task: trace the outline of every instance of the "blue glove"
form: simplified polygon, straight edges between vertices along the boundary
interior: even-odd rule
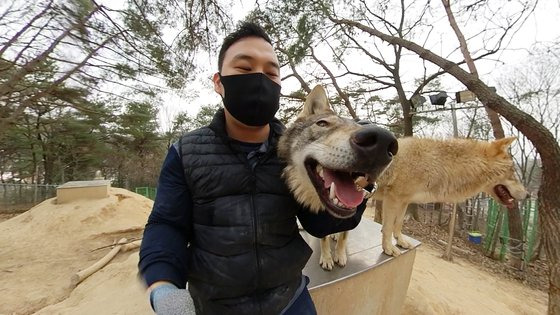
[[[195,315],[195,310],[192,299],[186,289],[179,289],[173,284],[169,283],[158,286],[151,291],[150,296],[150,302],[154,311],[158,315]]]

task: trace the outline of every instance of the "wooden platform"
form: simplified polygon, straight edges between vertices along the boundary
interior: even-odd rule
[[[70,202],[75,200],[82,199],[99,199],[108,197],[109,195],[108,191],[110,186],[110,181],[106,180],[92,180],[90,181],[71,181],[57,187],[57,198],[56,200],[57,204],[61,204]]]
[[[348,264],[342,268],[336,265],[332,271],[325,271],[319,266],[320,250],[320,240],[302,231],[301,233],[304,238],[313,249],[313,254],[303,271],[310,279],[309,289],[316,306],[319,315],[337,314],[352,315],[381,314],[385,315],[400,314],[409,284],[417,246],[421,243],[411,238],[407,238],[415,247],[405,251],[398,257],[392,257],[384,254],[381,245],[381,226],[370,219],[364,217],[358,227],[350,232],[348,238]]]

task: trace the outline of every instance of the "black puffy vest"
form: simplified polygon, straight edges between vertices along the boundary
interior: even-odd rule
[[[268,152],[261,156],[257,165],[251,169],[246,154],[233,149],[226,134],[224,112],[220,109],[209,126],[188,133],[180,139],[180,148],[185,175],[193,200],[193,237],[189,247],[188,274],[189,289],[198,314],[278,314],[287,304],[294,294],[301,281],[301,272],[311,254],[311,249],[299,234],[296,222],[296,214],[298,206],[281,177],[284,165],[276,156],[276,144],[283,127],[279,121],[272,122]]]

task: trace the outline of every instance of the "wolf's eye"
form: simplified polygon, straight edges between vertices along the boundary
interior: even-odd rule
[[[316,122],[316,126],[317,125],[321,127],[326,127],[330,124],[327,121],[323,120],[318,120],[320,121]]]

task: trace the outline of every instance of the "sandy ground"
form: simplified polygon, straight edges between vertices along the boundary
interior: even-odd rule
[[[93,250],[102,246],[109,245],[123,237],[129,238],[140,237],[152,205],[151,200],[123,189],[111,188],[110,197],[96,200],[82,200],[66,204],[56,204],[55,199],[49,199],[26,212],[0,224],[0,314],[30,314],[41,310],[40,314],[140,314],[130,304],[147,312],[149,307],[142,288],[136,277],[138,255],[137,251],[120,254],[106,267],[83,282],[74,289],[71,285],[71,277],[77,272],[90,266],[106,254],[111,249]]]
[[[123,237],[130,238],[140,237],[152,204],[150,200],[123,189],[111,188],[110,197],[99,200],[84,200],[67,204],[57,205],[54,199],[47,200],[25,213],[0,223],[0,314],[152,314],[145,291],[137,276],[138,251],[121,253],[106,266],[75,287],[71,286],[71,276],[89,266],[106,254],[111,249],[92,250],[112,243]],[[502,279],[460,259],[450,262],[441,259],[439,251],[423,245],[418,250],[407,298],[403,310],[403,314],[546,314],[546,293],[527,288],[516,282]]]
[[[423,245],[418,248],[413,269],[412,276],[404,306],[403,314],[546,314],[547,306],[547,294],[541,291],[531,289],[517,282],[501,278],[480,269],[466,261],[455,258],[452,263],[441,258],[442,252]]]

